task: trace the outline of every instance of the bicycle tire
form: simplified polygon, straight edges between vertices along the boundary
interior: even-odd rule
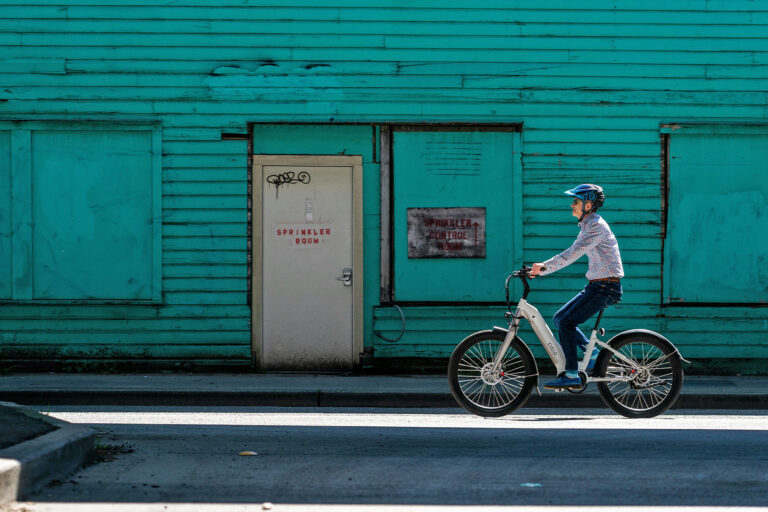
[[[684,378],[681,359],[676,349],[668,343],[648,333],[634,333],[618,339],[610,344],[612,348],[632,360],[639,366],[639,370],[635,370],[607,349],[602,351],[595,364],[595,377],[612,377],[633,378],[628,381],[598,382],[598,389],[605,404],[615,412],[629,418],[650,418],[661,414],[673,406],[679,396]]]
[[[504,341],[506,333],[488,330],[476,332],[463,340],[454,350],[449,361],[448,374],[451,392],[458,404],[467,411],[483,417],[499,417],[510,413],[523,406],[528,398],[537,379],[536,366],[530,351],[520,338],[515,337],[504,355],[498,375],[490,375],[490,369],[494,358]]]

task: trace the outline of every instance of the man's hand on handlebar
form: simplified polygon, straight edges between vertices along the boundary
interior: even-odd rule
[[[541,271],[546,270],[546,266],[542,263],[534,263],[529,273],[530,278],[534,278],[538,275],[539,275]]]

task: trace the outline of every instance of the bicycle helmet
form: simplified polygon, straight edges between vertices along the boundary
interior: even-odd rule
[[[572,189],[564,192],[567,195],[580,199],[582,202],[582,214],[579,219],[579,223],[587,214],[597,210],[604,205],[605,195],[602,187],[592,184],[582,184]],[[585,201],[590,201],[594,204],[589,210],[585,210]]]

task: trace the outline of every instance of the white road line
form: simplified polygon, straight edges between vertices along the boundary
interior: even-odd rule
[[[297,412],[258,412],[253,409],[239,411],[229,408],[216,411],[175,411],[169,409],[123,408],[119,411],[99,411],[91,410],[71,411],[47,411],[52,416],[71,423],[86,424],[163,425],[224,425],[239,426],[350,427],[425,428],[550,429],[556,428],[579,429],[607,429],[726,430],[744,430],[759,431],[768,430],[768,413],[755,414],[735,411],[733,415],[715,414],[682,414],[668,413],[652,419],[629,419],[609,414],[586,414],[582,411],[572,411],[538,413],[514,414],[501,418],[482,418],[466,414],[404,412],[395,414],[383,412],[358,411],[342,412],[327,412],[323,409]]]

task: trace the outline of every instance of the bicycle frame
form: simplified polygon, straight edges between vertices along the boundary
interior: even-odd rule
[[[557,374],[565,371],[565,356],[561,346],[554,336],[543,317],[536,307],[521,298],[509,323],[509,328],[504,342],[495,357],[494,361],[493,372],[497,372],[502,359],[519,329],[520,321],[523,317],[528,321],[537,337],[555,366]],[[639,367],[632,359],[628,358],[605,343],[598,339],[598,329],[593,329],[583,358],[579,363],[578,369],[586,374],[586,369],[596,344],[614,353],[616,357],[623,361],[633,368],[638,369]],[[599,378],[587,377],[587,382],[614,381],[629,381],[632,377],[628,376],[623,378],[619,377],[611,378]]]

